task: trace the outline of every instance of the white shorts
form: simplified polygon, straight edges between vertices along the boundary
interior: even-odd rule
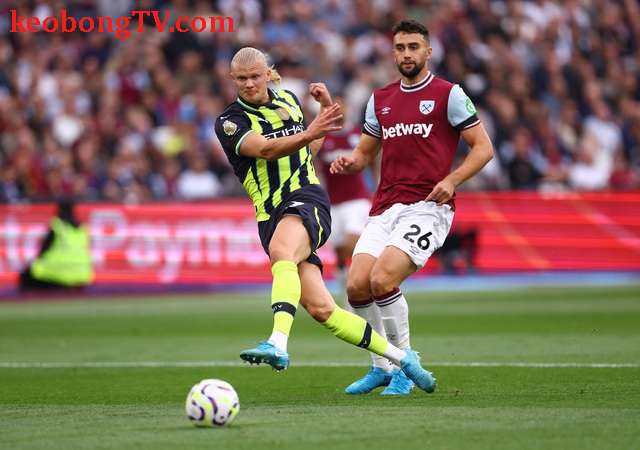
[[[412,261],[419,269],[423,267],[433,252],[442,246],[450,230],[452,224],[454,213],[450,206],[446,205],[439,206],[434,202],[421,201],[408,205],[397,203],[378,216],[371,216],[354,249],[354,254],[364,253],[379,258],[386,246],[393,246],[398,248],[408,255]]]
[[[367,222],[371,204],[368,199],[357,199],[344,202],[331,207],[331,214],[332,220],[330,240],[334,246],[339,246],[343,245],[346,238],[350,234],[358,236],[363,230]]]

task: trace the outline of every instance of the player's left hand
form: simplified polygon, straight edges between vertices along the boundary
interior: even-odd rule
[[[455,191],[455,186],[452,182],[445,178],[436,185],[430,193],[425,200],[428,201],[433,201],[440,205],[446,204],[452,197]]]
[[[311,83],[309,86],[309,92],[312,97],[323,107],[327,107],[331,105],[333,101],[329,92],[325,84],[320,82],[316,83]]]

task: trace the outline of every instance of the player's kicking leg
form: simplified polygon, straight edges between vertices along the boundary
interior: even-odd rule
[[[421,366],[417,353],[409,349],[403,350],[391,344],[379,334],[363,319],[337,306],[324,284],[320,270],[317,266],[306,261],[299,264],[299,269],[301,284],[301,302],[311,316],[327,328],[337,337],[347,342],[370,351],[389,360],[398,366],[405,375],[423,390],[431,394],[435,389],[435,379],[432,374]]]
[[[265,341],[260,342],[255,348],[245,350],[241,352],[240,357],[247,362],[259,364],[263,362],[269,364],[276,370],[282,370],[287,368],[289,364],[287,349],[288,339],[301,294],[301,285],[298,270],[298,263],[308,257],[310,253],[310,243],[309,236],[299,216],[287,215],[279,221],[269,244],[269,252],[273,277],[271,300],[273,315],[273,328],[271,336]]]

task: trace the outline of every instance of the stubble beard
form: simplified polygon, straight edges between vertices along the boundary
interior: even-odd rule
[[[401,63],[396,65],[399,71],[404,77],[409,78],[413,78],[418,75],[423,68],[424,64],[420,65],[417,63],[415,63],[412,69],[408,71],[403,68]]]

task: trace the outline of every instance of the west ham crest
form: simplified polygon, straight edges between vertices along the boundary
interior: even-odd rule
[[[435,107],[435,101],[433,100],[421,100],[419,106],[419,110],[423,115],[427,115],[432,112]]]

